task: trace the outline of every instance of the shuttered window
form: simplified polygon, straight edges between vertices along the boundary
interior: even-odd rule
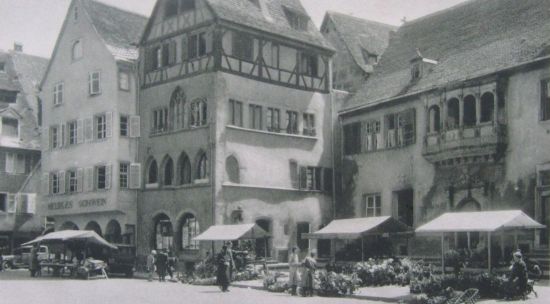
[[[129,169],[129,188],[132,189],[140,189],[141,187],[141,164],[135,163],[131,163]]]
[[[138,116],[130,116],[130,127],[129,134],[131,138],[135,138],[140,137],[140,117]]]
[[[243,106],[242,102],[235,100],[230,99],[229,102],[229,114],[228,120],[230,125],[241,127],[243,126]]]
[[[101,73],[99,72],[91,72],[89,75],[89,94],[92,95],[97,95],[101,93]]]

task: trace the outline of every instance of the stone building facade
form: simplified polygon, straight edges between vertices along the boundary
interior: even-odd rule
[[[416,227],[447,211],[520,209],[547,226],[550,216],[548,191],[550,158],[548,141],[550,104],[548,32],[550,28],[548,2],[539,0],[518,1],[470,1],[452,8],[404,24],[393,36],[374,74],[357,94],[346,102],[340,113],[344,138],[343,157],[339,163],[343,171],[344,203],[338,210],[353,210],[352,216],[392,215],[412,227]],[[423,238],[401,240],[400,252],[432,256],[434,244]],[[541,246],[548,246],[548,229],[537,233],[530,232],[520,237],[520,245],[526,252]],[[466,235],[458,235],[457,242],[463,243]],[[472,237],[478,244],[480,236]]]
[[[332,80],[334,89],[353,93],[360,89],[368,77],[373,73],[374,69],[387,46],[391,35],[398,27],[355,17],[335,12],[327,12],[321,26],[321,34],[338,50],[333,58],[333,65]]]
[[[16,43],[13,50],[6,52],[0,51],[0,253],[5,254],[10,252],[13,248],[39,234],[42,230],[42,223],[40,215],[36,213],[36,199],[39,188],[40,173],[39,116],[38,84],[44,73],[48,59],[24,54],[22,45]]]
[[[136,74],[136,63],[138,56],[136,45],[146,23],[145,17],[128,12],[90,0],[72,0],[60,33],[48,68],[41,84],[41,97],[43,101],[41,203],[42,212],[55,222],[53,229],[81,229],[94,230],[111,242],[135,244],[137,190],[140,183],[139,167],[137,160],[139,129],[139,118],[136,100],[138,93]]]
[[[330,95],[330,61],[333,51],[316,29],[299,2],[294,0],[265,1],[233,0],[159,0],[156,5],[141,42],[140,79],[141,92],[139,108],[142,119],[139,158],[142,165],[143,187],[138,200],[138,246],[141,255],[153,248],[170,248],[175,250],[183,261],[192,262],[204,256],[205,251],[211,250],[210,244],[198,244],[192,238],[214,224],[257,223],[272,235],[267,246],[267,255],[274,259],[285,260],[289,246],[298,245],[304,252],[318,245],[301,238],[301,233],[312,231],[329,222],[332,216],[331,100]],[[253,247],[258,255],[266,254],[262,242]]]

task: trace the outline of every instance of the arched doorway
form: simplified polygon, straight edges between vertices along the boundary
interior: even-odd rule
[[[121,227],[117,220],[112,220],[107,224],[106,228],[105,237],[106,240],[112,243],[122,243],[122,238]]]
[[[95,221],[91,221],[85,226],[85,230],[91,230],[95,232],[99,235],[102,236],[102,233],[100,225],[96,222]]]
[[[194,250],[199,249],[199,242],[192,239],[200,233],[199,224],[197,219],[194,214],[189,213],[185,213],[179,220],[179,229],[178,231],[180,236],[179,243],[180,250]]]
[[[469,232],[470,236],[469,245],[468,242],[468,232],[461,232],[457,234],[457,248],[476,248],[480,240],[480,236],[479,232]],[[470,212],[481,211],[481,206],[478,201],[471,197],[467,197],[462,200],[457,204],[456,211],[463,212]]]
[[[74,223],[70,221],[66,221],[68,222],[65,222],[61,225],[59,230],[79,230],[79,227]]]
[[[264,256],[271,257],[271,238],[267,238],[267,243],[265,239],[257,239],[256,242],[255,246],[256,256],[259,258],[263,258]],[[257,219],[256,224],[270,234],[271,234],[272,228],[272,220],[270,219]]]
[[[162,213],[158,215],[153,219],[154,229],[152,237],[152,248],[157,249],[171,249],[173,242],[173,227],[169,217],[166,214]]]

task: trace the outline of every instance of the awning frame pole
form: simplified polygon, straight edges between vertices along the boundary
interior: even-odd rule
[[[441,235],[441,260],[442,270],[442,274],[445,274],[445,269],[444,252],[444,231]]]
[[[515,250],[519,250],[518,241],[518,229],[514,229],[514,242]]]
[[[361,236],[361,251],[362,263],[364,263],[364,238],[365,237]]]
[[[488,243],[488,270],[490,274],[491,272],[491,240],[491,233],[490,231],[487,233],[488,237],[487,239]]]
[[[264,269],[267,273],[267,239],[269,238],[265,237],[264,240]]]
[[[468,250],[471,250],[471,235],[469,230],[467,233],[467,244],[468,242],[467,246]]]

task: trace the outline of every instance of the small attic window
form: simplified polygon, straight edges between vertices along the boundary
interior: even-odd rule
[[[420,78],[422,73],[421,72],[421,62],[414,62],[416,63],[412,63],[411,68],[411,76],[412,80],[416,80]]]
[[[74,10],[74,19],[75,21],[78,20],[79,13],[78,11],[78,7],[75,7]]]
[[[373,53],[368,52],[367,50],[363,49],[362,51],[362,55],[366,64],[373,65],[379,64],[378,63],[378,55]]]
[[[178,4],[179,0],[167,0],[164,6],[164,16],[167,18],[175,16],[178,14]]]
[[[301,31],[306,31],[308,26],[309,18],[308,16],[290,9],[286,8],[285,11],[286,16],[289,22],[289,24],[293,29]]]
[[[180,12],[184,12],[194,10],[195,8],[195,0],[180,0]]]
[[[249,2],[250,2],[259,8],[260,8],[260,4],[259,1],[261,0],[249,0]]]
[[[5,62],[0,62],[0,72],[5,72]]]

